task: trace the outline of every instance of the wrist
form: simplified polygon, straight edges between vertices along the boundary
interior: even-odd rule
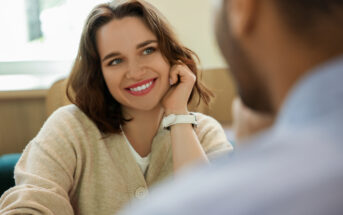
[[[184,124],[182,123],[177,123],[179,124],[174,124],[169,127],[170,132],[172,130],[186,130],[190,128],[190,129],[194,130],[194,126],[196,125],[189,123]]]

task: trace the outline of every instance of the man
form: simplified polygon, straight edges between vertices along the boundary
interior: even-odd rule
[[[257,135],[250,137],[245,148],[235,153],[232,157],[222,159],[210,167],[202,167],[165,184],[154,191],[146,201],[138,202],[122,214],[198,214],[279,214],[331,214],[343,214],[343,87],[342,83],[343,79],[343,0],[224,0],[217,21],[217,36],[220,47],[237,82],[239,94],[244,105],[256,111],[277,116],[271,128]]]

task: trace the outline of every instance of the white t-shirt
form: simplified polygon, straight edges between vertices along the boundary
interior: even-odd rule
[[[130,143],[123,131],[122,132],[122,133],[124,137],[126,142],[129,146],[130,150],[132,153],[143,174],[145,173],[150,162],[151,153],[150,153],[145,157],[141,157],[135,150]]]

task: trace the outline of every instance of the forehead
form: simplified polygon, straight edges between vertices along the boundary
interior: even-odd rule
[[[96,41],[98,50],[100,54],[107,51],[106,50],[115,48],[117,50],[110,50],[113,51],[120,51],[123,49],[127,49],[131,47],[135,47],[138,44],[147,40],[156,40],[156,37],[141,19],[137,17],[125,17],[121,19],[114,19],[110,21],[110,22],[99,28],[96,34]]]

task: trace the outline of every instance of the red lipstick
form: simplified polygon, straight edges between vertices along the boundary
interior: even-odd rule
[[[151,79],[145,80],[129,86],[130,87],[125,88],[130,94],[136,96],[140,96],[148,94],[153,88],[155,85],[156,79],[158,78],[155,78]]]

